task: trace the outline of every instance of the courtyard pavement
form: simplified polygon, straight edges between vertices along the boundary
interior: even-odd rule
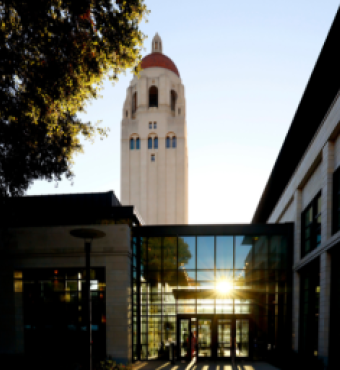
[[[191,362],[191,363],[176,361],[174,365],[171,364],[171,362],[157,361],[139,361],[133,365],[133,370],[278,370],[278,368],[264,362],[256,362],[239,360],[234,364],[230,361],[227,362],[223,361],[209,361],[211,362],[200,361],[197,363]]]

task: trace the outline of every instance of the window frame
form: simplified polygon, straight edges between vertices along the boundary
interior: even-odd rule
[[[175,136],[173,136],[171,140],[171,148],[177,148],[177,137]]]
[[[148,149],[152,149],[153,147],[153,141],[152,137],[149,137],[148,140]]]
[[[129,144],[130,150],[134,150],[135,148],[135,139],[134,138],[130,138],[130,146]]]
[[[340,229],[339,220],[340,222],[340,200],[339,202],[340,196],[340,167],[339,167],[334,171],[333,175],[333,179],[332,200],[332,235],[338,232]]]
[[[317,220],[320,216],[320,222],[321,220],[321,209],[322,195],[320,190],[312,200],[305,208],[301,214],[301,258],[303,258],[321,245],[321,221],[319,224]],[[312,212],[310,224],[306,225],[306,216],[309,211]],[[309,248],[310,249],[306,250],[306,242],[309,241]],[[306,238],[306,232],[309,228],[309,236],[310,237]],[[318,208],[319,198],[320,200],[320,209],[318,213]],[[318,235],[320,235],[320,241],[317,240]]]
[[[159,102],[159,94],[158,87],[154,85],[152,85],[149,89],[149,108],[158,108]]]

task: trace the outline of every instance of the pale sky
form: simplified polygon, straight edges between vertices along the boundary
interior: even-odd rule
[[[179,70],[185,89],[187,112],[189,173],[189,224],[250,223],[255,210],[310,76],[339,6],[339,0],[237,0],[212,0],[208,2],[201,0],[145,0],[150,12],[148,23],[142,22],[141,29],[149,38],[145,41],[143,55],[150,54],[152,38],[157,31],[163,40],[163,52],[173,60]],[[114,86],[108,81],[101,94],[104,98],[93,101],[88,107],[86,119],[95,122],[102,119],[102,126],[110,127],[109,137],[102,141],[98,139],[92,144],[85,142],[84,153],[75,157],[73,186],[69,180],[64,180],[56,186],[54,182],[36,181],[28,190],[27,195],[93,192],[114,190],[120,199],[120,126],[126,90],[133,75],[129,70]]]

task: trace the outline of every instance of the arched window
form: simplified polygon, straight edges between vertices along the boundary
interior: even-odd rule
[[[177,144],[177,141],[175,135],[172,139],[172,148],[176,148]]]
[[[130,140],[130,150],[133,150],[135,146],[135,141],[132,137]]]
[[[140,141],[139,136],[136,140],[136,149],[139,150],[140,148]]]
[[[137,93],[136,91],[133,95],[132,104],[132,114],[134,114],[136,112],[137,108]]]
[[[158,107],[158,88],[155,86],[151,86],[149,90],[149,107]]]
[[[170,139],[171,141],[170,137],[166,137],[166,148],[170,148],[171,146]]]
[[[154,140],[154,149],[158,149],[158,137],[155,137]]]
[[[150,136],[148,139],[148,149],[152,149],[152,139]]]
[[[173,90],[171,90],[171,110],[174,111],[175,111],[176,106],[177,96],[176,92]]]

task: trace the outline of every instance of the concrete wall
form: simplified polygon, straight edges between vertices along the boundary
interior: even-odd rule
[[[73,226],[71,227],[50,227],[20,228],[10,230],[11,237],[9,245],[0,251],[2,257],[0,261],[0,298],[0,353],[7,353],[12,354],[24,352],[24,335],[22,297],[22,293],[14,293],[14,284],[13,277],[14,271],[35,268],[85,267],[84,240],[72,237],[69,232],[74,229],[81,228],[81,226]],[[131,276],[130,272],[131,258],[130,229],[128,225],[91,225],[86,227],[93,228],[105,232],[106,237],[92,241],[91,266],[96,267],[106,267],[106,353],[121,362],[132,361],[132,336],[131,289]]]
[[[329,354],[330,301],[331,255],[329,251],[340,243],[340,231],[332,236],[332,195],[333,173],[340,164],[340,139],[338,135],[340,131],[340,99],[337,97],[320,126],[299,164],[267,221],[269,223],[294,222],[295,227],[294,246],[293,279],[293,312],[292,345],[294,350],[298,351],[299,338],[300,274],[301,268],[316,258],[320,257],[320,303],[319,322],[318,355],[327,365]],[[321,189],[321,246],[302,258],[300,253],[301,243],[301,213]]]
[[[135,205],[146,224],[188,224],[188,160],[186,118],[184,88],[180,78],[172,71],[162,68],[147,68],[142,71],[139,78],[135,77],[131,82],[128,89],[123,109],[123,118],[121,124],[121,201],[123,205]],[[149,91],[150,86],[156,86],[158,90],[158,107],[148,107]],[[140,150],[129,150],[131,137],[139,137],[141,145]],[[177,137],[177,148],[166,148],[166,136]],[[148,138],[158,136],[158,149],[148,149]],[[177,97],[175,112],[171,110],[170,90],[175,90]],[[132,95],[137,92],[138,100],[136,113],[132,115]],[[157,122],[157,129],[149,129],[149,122]],[[151,161],[151,154],[155,155],[155,162]]]

